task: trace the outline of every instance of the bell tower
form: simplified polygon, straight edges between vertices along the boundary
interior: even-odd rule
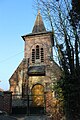
[[[39,10],[36,18],[35,23],[32,30],[32,33],[22,36],[23,39],[25,43],[24,58],[25,56],[26,61],[28,61],[28,67],[27,72],[28,78],[27,82],[28,80],[28,88],[29,92],[28,92],[32,97],[33,103],[32,101],[33,106],[39,107],[43,107],[43,109],[45,105],[44,100],[45,102],[43,95],[44,97],[44,91],[46,91],[46,89],[52,90],[51,89],[51,83],[52,85],[51,79],[51,75],[50,70],[51,62],[50,57],[53,58],[53,54],[52,49],[53,45],[52,32],[50,31],[46,31],[46,29],[43,22],[42,17],[40,13],[40,12]]]
[[[35,23],[32,30],[32,33],[22,36],[22,37],[25,42],[25,48],[24,52],[25,51],[24,55],[26,59],[29,59],[29,64],[30,66],[39,65],[44,65],[49,64],[50,60],[49,57],[53,58],[51,57],[53,57],[52,48],[53,45],[52,32],[48,31],[47,32],[43,22],[40,12],[39,10],[36,18]]]

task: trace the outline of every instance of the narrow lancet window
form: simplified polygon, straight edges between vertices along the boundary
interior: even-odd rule
[[[44,62],[44,51],[42,47],[41,50],[41,62]]]
[[[32,63],[35,63],[35,49],[32,49]]]
[[[36,59],[39,59],[39,46],[37,44],[36,49]]]

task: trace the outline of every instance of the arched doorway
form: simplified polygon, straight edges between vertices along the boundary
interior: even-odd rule
[[[35,107],[43,107],[44,105],[44,86],[40,84],[37,84],[33,86],[32,89],[32,105]]]
[[[45,112],[45,105],[44,92],[44,86],[40,84],[36,84],[34,85],[33,86],[31,92],[32,94],[31,95],[32,103],[30,109],[30,113],[33,114],[44,114]]]

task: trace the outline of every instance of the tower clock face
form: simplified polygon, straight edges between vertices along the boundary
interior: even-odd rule
[[[39,107],[37,106],[43,107],[44,103],[44,87],[41,85],[35,85],[32,89],[32,94],[33,106]]]

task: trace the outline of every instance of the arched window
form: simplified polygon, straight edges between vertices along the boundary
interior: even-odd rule
[[[39,61],[44,62],[44,49],[39,47],[39,44],[38,46],[37,44],[36,49],[32,49],[32,63],[34,63]]]
[[[44,62],[44,51],[42,47],[41,50],[41,62]]]
[[[39,56],[39,46],[37,44],[36,49],[36,59],[37,59],[41,58]]]
[[[35,63],[35,49],[32,49],[32,63]]]

